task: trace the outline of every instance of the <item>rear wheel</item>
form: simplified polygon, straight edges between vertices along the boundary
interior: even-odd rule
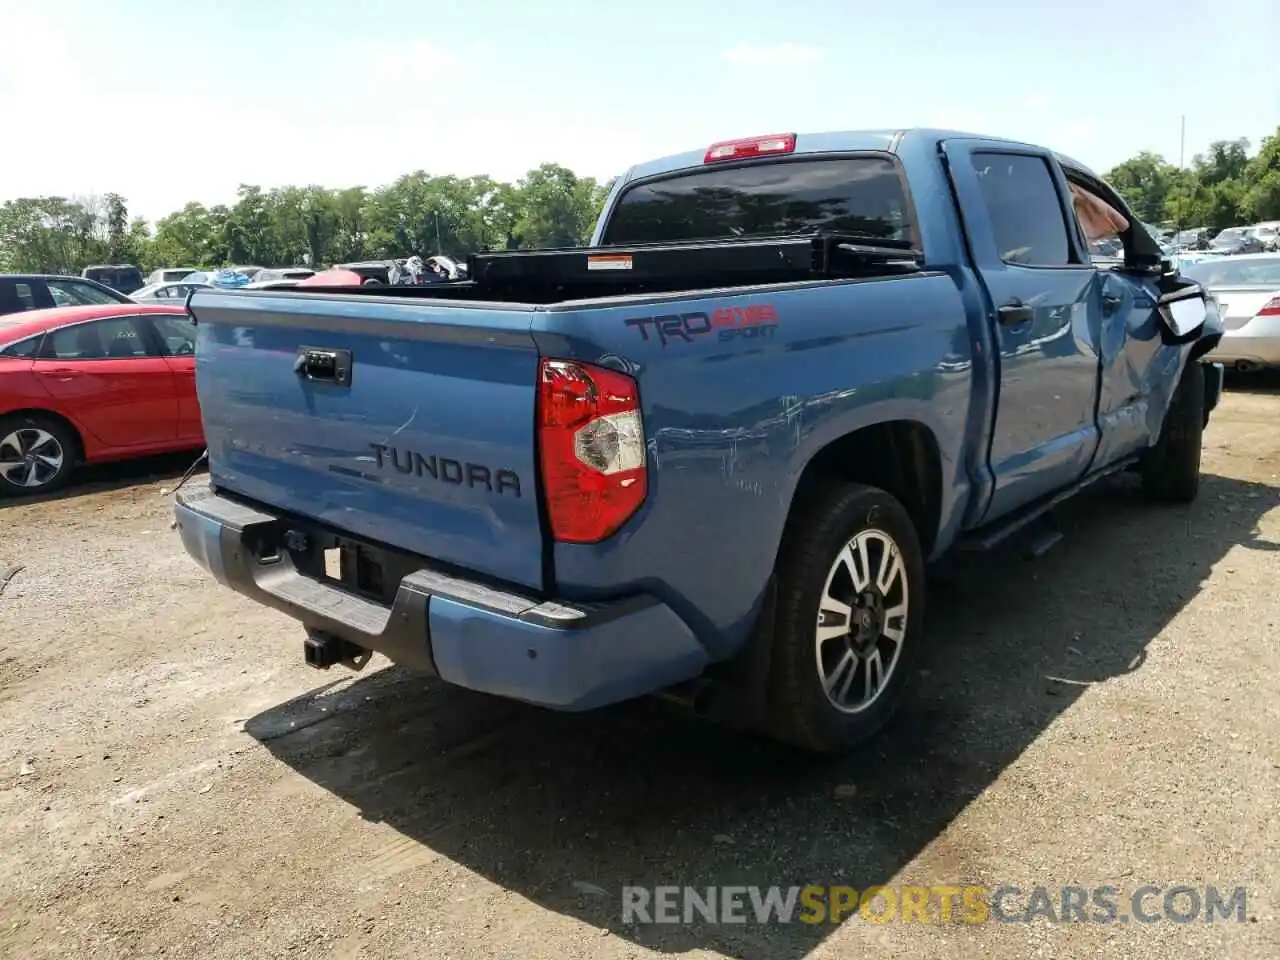
[[[1156,444],[1148,451],[1141,464],[1143,491],[1149,499],[1163,502],[1190,503],[1198,496],[1205,418],[1205,373],[1198,362],[1189,362],[1176,389]]]
[[[838,752],[854,747],[879,731],[897,709],[916,655],[923,623],[924,562],[916,531],[908,514],[896,499],[880,489],[856,484],[836,484],[819,489],[790,525],[779,561],[777,603],[771,671],[770,732],[779,738],[816,752]]]
[[[15,415],[0,418],[0,491],[10,494],[27,495],[49,492],[65,485],[75,467],[78,456],[78,444],[74,432],[61,420],[36,413]]]

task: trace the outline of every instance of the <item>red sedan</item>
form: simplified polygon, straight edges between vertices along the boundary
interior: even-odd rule
[[[49,491],[65,483],[77,465],[201,447],[204,439],[195,389],[194,358],[195,327],[183,307],[132,303],[69,307],[31,311],[0,317],[0,493],[35,493]]]

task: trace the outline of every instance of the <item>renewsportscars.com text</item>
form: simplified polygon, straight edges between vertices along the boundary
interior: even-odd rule
[[[735,886],[705,887],[624,887],[622,893],[622,923],[627,924],[691,924],[697,922],[727,924],[839,923],[856,916],[871,922],[963,923],[1141,923],[1245,922],[1247,893],[1242,886],[1223,891],[1214,886],[1141,886],[1127,893],[1114,886],[1021,887],[1010,885],[871,886],[860,890],[850,886],[809,886],[781,887]]]

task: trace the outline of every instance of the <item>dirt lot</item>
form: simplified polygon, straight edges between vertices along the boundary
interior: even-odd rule
[[[471,695],[376,661],[361,675],[304,668],[297,625],[219,588],[181,551],[160,489],[186,462],[101,471],[63,499],[0,507],[0,570],[22,563],[0,596],[0,956],[18,958],[516,957],[925,957],[1280,957],[1280,388],[1228,393],[1208,433],[1203,494],[1191,510],[1145,507],[1129,478],[1102,486],[1065,510],[1066,542],[1033,564],[1012,553],[973,563],[932,584],[931,648],[906,709],[881,741],[851,758],[821,763],[689,720],[661,703],[639,703],[584,717],[560,716]],[[1113,884],[1128,892],[1145,883],[1248,887],[1246,923],[920,925],[916,924],[622,926],[622,885],[869,883]]]

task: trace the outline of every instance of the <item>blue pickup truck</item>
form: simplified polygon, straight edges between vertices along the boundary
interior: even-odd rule
[[[221,583],[301,621],[308,664],[362,668],[374,651],[463,687],[563,710],[582,710],[657,692],[814,751],[843,751],[879,730],[899,703],[921,641],[927,565],[956,549],[988,549],[1018,533],[1029,538],[1054,505],[1104,475],[1132,469],[1150,498],[1185,503],[1197,495],[1202,433],[1222,388],[1222,367],[1202,361],[1223,331],[1212,297],[1176,273],[1115,192],[1082,165],[1035,146],[938,130],[775,135],[728,142],[634,167],[612,187],[589,248],[475,254],[464,281],[433,286],[194,292],[197,386],[208,447],[209,480],[180,490],[175,510],[185,549]],[[1091,205],[1119,221],[1122,253],[1106,264],[1091,260],[1082,211]]]

